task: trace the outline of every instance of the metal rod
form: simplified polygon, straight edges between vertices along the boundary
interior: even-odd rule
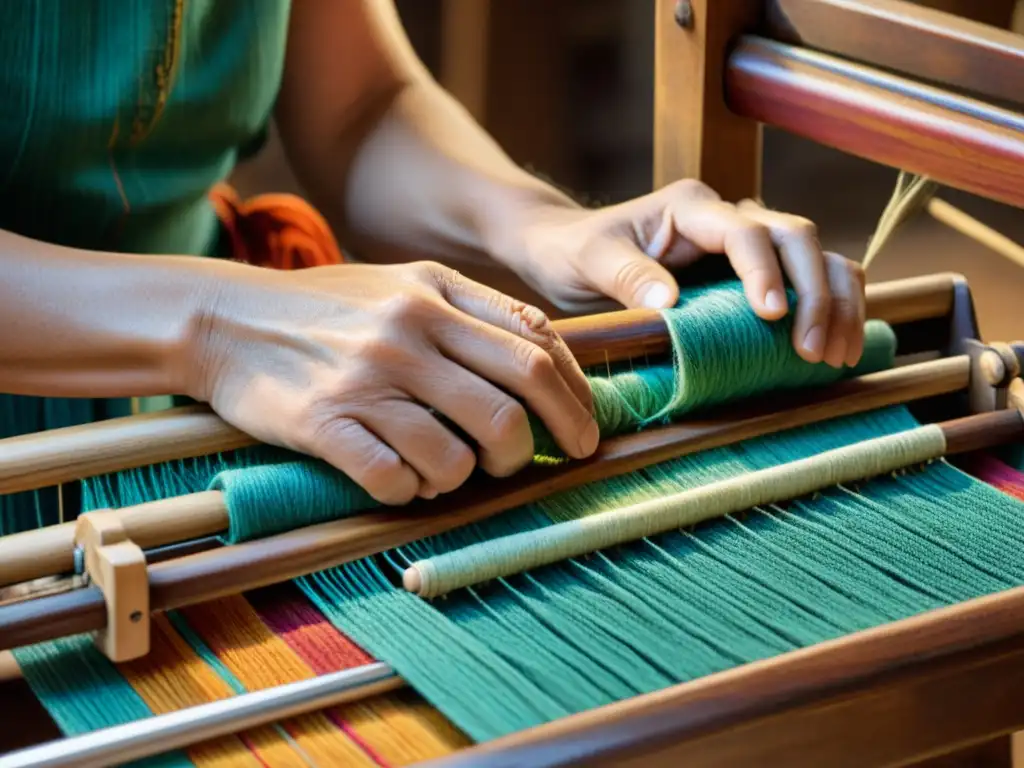
[[[406,685],[386,663],[377,662],[357,668],[333,673],[182,710],[24,749],[0,757],[0,768],[102,768],[158,755],[212,739],[234,734],[260,726],[400,688]]]

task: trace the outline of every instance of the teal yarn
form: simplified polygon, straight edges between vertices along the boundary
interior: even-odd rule
[[[61,732],[67,735],[77,735],[108,727],[133,723],[155,715],[119,671],[95,646],[89,636],[76,636],[18,649],[13,653],[26,681],[37,698],[43,703]],[[189,768],[194,764],[182,753],[176,751],[130,764],[150,768]]]
[[[378,507],[378,503],[353,481],[327,464],[283,449],[260,446],[232,453],[203,457],[130,470],[84,481],[83,508],[87,510],[133,506],[157,499],[168,498],[213,489],[223,493],[230,526],[221,538],[226,544],[234,544],[336,519]]]
[[[304,460],[295,460],[283,463],[228,470],[217,474],[209,485],[210,490],[219,490],[224,493],[230,524],[226,539],[228,543],[236,543],[341,518],[380,506],[367,492],[347,477],[323,462]]]
[[[400,587],[401,574],[411,562],[519,531],[535,530],[619,506],[659,497],[919,425],[904,408],[889,409],[775,434],[653,466],[625,476],[591,484],[441,535],[299,579],[296,583],[333,624],[379,660],[385,661],[468,736],[481,742],[544,722],[1024,583],[1024,533],[1017,524],[1024,505],[940,461],[909,472],[753,510],[655,536],[456,592],[437,602],[424,601]],[[732,383],[732,393],[814,385],[819,372],[789,370],[787,330],[763,336],[784,348],[757,358],[759,368],[715,348],[734,337],[681,323],[675,339],[679,387],[627,400],[641,417],[639,422],[718,404],[731,397],[709,384],[709,372],[729,368],[754,383]],[[264,511],[244,512],[245,504],[272,497],[265,485],[287,482],[308,464],[289,453],[255,450],[125,473],[91,485],[90,502],[138,503],[165,493],[204,489],[231,473],[223,486],[230,499],[249,476],[258,477],[237,514],[258,518]],[[54,685],[39,695],[48,709],[85,708],[96,700],[85,687],[63,692]],[[735,304],[726,286],[694,293],[678,312]],[[26,677],[43,678],[64,661],[51,661],[27,668]],[[329,488],[318,481],[292,485],[294,508],[309,500],[301,486]],[[333,515],[348,514],[338,496],[317,508]],[[703,343],[718,364],[698,367]],[[276,501],[266,507],[275,518],[282,514]],[[253,535],[274,519],[239,535]]]
[[[1024,565],[1017,555],[1024,536],[1015,522],[1024,510],[1023,504],[939,461],[910,472],[873,480],[859,489],[845,487],[650,538],[447,595],[445,599],[428,603],[399,587],[400,574],[411,562],[516,531],[579,518],[624,502],[656,497],[919,425],[904,408],[895,408],[762,438],[670,462],[559,495],[455,531],[300,579],[297,584],[337,627],[374,656],[387,663],[474,740],[485,741],[578,712],[1022,584]]]
[[[832,383],[844,377],[891,368],[895,355],[895,335],[888,325],[873,320],[865,325],[865,352],[856,368],[835,369],[825,364],[809,364],[797,355],[791,343],[791,319],[768,323],[758,318],[748,305],[739,280],[686,290],[677,307],[664,313],[672,341],[673,361],[607,375],[592,372],[588,377],[594,394],[596,419],[604,437],[663,423],[700,409],[756,394]],[[325,463],[279,449],[260,447],[225,456],[209,457],[134,470],[84,481],[84,509],[120,507],[209,489],[223,491],[231,525],[223,538],[228,543],[237,543],[350,516],[379,506],[358,484]],[[540,459],[562,457],[549,432],[533,417],[535,451]]]
[[[831,384],[841,379],[892,368],[896,352],[896,335],[888,324],[875,320],[866,322],[864,352],[857,366],[834,368],[824,363],[812,364],[801,359],[791,341],[793,313],[776,322],[766,322],[753,313],[739,280],[684,289],[676,306],[662,312],[672,343],[672,361],[605,375],[594,369],[588,376],[593,394],[595,417],[604,438],[671,421],[693,411],[720,405],[754,395]],[[550,434],[536,418],[532,419],[536,454],[553,458],[565,457]],[[797,296],[791,291],[790,306],[795,306]]]

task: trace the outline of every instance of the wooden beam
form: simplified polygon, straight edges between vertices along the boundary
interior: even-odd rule
[[[708,184],[726,199],[732,201],[760,196],[761,130],[756,121],[736,115],[727,108],[724,98],[723,77],[728,46],[739,34],[757,29],[761,4],[760,0],[657,0],[655,5],[654,186],[659,188],[679,179],[696,178]]]
[[[733,109],[752,118],[859,157],[929,177],[950,186],[1011,205],[1024,207],[1024,115],[961,97],[824,54],[755,37],[743,38],[730,56],[726,74],[727,101]]]
[[[1008,734],[1024,724],[1024,638],[1019,609],[1024,603],[1024,588],[1019,588],[940,609],[585,712],[480,745],[427,765],[433,768],[460,768],[466,766],[559,768],[584,762],[591,766],[687,766],[780,765],[799,767],[873,768],[900,765],[959,750]]]
[[[1024,103],[1024,36],[983,23],[903,0],[770,0],[766,3],[765,34],[781,41],[801,45],[872,65],[999,100]],[[971,6],[985,6],[975,0]]]
[[[487,110],[487,89],[489,69],[490,15],[490,0],[443,0],[442,6],[441,33],[442,38],[439,79],[442,86],[458,100],[477,121],[485,123]]]

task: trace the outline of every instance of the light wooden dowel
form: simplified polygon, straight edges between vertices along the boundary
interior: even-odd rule
[[[0,495],[77,481],[89,477],[157,463],[229,451],[255,444],[256,440],[229,426],[204,406],[190,406],[0,440]],[[667,330],[657,311],[628,310],[557,321],[555,325],[583,367],[624,359],[664,353],[669,349]],[[946,316],[952,311],[955,281],[963,279],[954,274],[944,273],[874,284],[867,286],[867,316],[895,324]]]
[[[227,510],[221,492],[208,491],[117,510],[129,537],[144,549],[162,546],[215,534],[225,530],[228,524]],[[0,587],[72,571],[75,523],[61,525],[0,537]],[[871,390],[900,392],[899,399],[887,400],[885,404],[912,400],[917,392],[922,397],[964,389],[969,382],[970,360],[966,355],[922,363],[855,379],[834,386],[858,387],[858,382],[867,382],[867,389],[860,392],[866,403],[871,403]],[[817,415],[807,411],[804,418],[812,420],[829,417],[827,413]],[[735,438],[739,440],[765,432],[758,432]],[[821,397],[821,393],[808,393],[815,397]]]
[[[469,484],[438,499],[301,528],[279,535],[193,554],[149,566],[151,607],[154,611],[174,609],[292,579],[460,527],[565,490],[694,453],[785,430],[964,389],[970,377],[970,361],[966,355],[914,365],[848,380],[826,388],[780,394],[769,404],[764,401],[731,406],[723,413],[605,441],[592,458],[558,466],[534,465],[509,478]],[[89,587],[0,607],[0,649],[39,642],[56,637],[103,629],[107,613],[100,590]]]
[[[945,201],[934,197],[927,205],[926,209],[933,218],[960,233],[986,247],[1020,267],[1024,267],[1024,247],[1001,233],[991,228]]]
[[[148,549],[216,534],[228,528],[228,516],[222,493],[218,491],[206,491],[125,508],[115,511],[126,530],[128,538],[144,549]],[[0,537],[0,587],[73,571],[74,564],[75,523],[64,524]]]

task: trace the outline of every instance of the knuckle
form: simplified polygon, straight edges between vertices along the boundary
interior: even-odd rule
[[[797,216],[790,216],[782,228],[785,237],[793,239],[811,240],[816,241],[818,237],[818,229],[816,224],[812,220]]]
[[[770,240],[771,236],[771,231],[769,227],[761,222],[749,219],[744,219],[737,222],[735,232],[738,237],[747,240]]]
[[[630,292],[638,289],[648,275],[647,264],[638,259],[630,259],[623,262],[616,272],[614,280],[616,285],[625,291]]]
[[[512,445],[517,438],[529,430],[528,418],[525,408],[515,400],[506,397],[495,408],[490,421],[489,428],[491,439],[495,445]]]
[[[415,261],[405,265],[405,268],[410,275],[418,281],[432,283],[441,279],[445,279],[452,270],[439,262],[428,260]]]
[[[384,301],[383,314],[387,325],[404,329],[421,324],[433,316],[437,305],[436,299],[427,292],[416,290],[405,290],[397,292]]]
[[[458,488],[469,478],[476,466],[476,459],[475,454],[461,442],[457,442],[447,450],[442,471],[438,473],[438,477],[433,480],[435,486],[439,493],[448,493]]]
[[[381,502],[395,504],[404,503],[412,499],[417,489],[416,484],[406,481],[410,472],[398,455],[380,443],[366,452],[363,459],[363,466],[358,476],[365,489]]]
[[[810,319],[814,324],[823,323],[828,320],[832,310],[832,297],[828,294],[817,293],[813,294],[809,294],[799,297],[799,305],[804,315]]]
[[[696,199],[717,199],[718,195],[706,184],[694,178],[686,178],[674,181],[667,188],[668,192],[675,198]]]
[[[527,385],[540,385],[550,380],[557,371],[554,361],[549,353],[540,347],[527,341],[523,341],[517,344],[513,354],[517,368],[521,373]]]
[[[404,346],[397,343],[388,334],[373,334],[354,342],[351,374],[345,377],[343,384],[365,385],[369,382],[380,383],[379,378],[381,369],[393,370],[409,364],[413,354]]]
[[[860,263],[851,260],[847,260],[847,268],[854,283],[857,288],[863,291],[866,283],[866,277],[864,268]]]

